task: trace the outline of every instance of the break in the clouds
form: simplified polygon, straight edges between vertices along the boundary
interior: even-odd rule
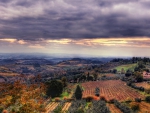
[[[145,36],[150,37],[150,9],[149,4],[150,6],[150,1],[148,0],[89,0],[32,0],[0,0],[0,38],[11,38],[27,40],[53,39],[70,38],[70,39],[99,38],[122,37],[126,37]]]
[[[0,0],[0,52],[33,52],[56,53],[73,53],[82,54],[80,53],[91,54],[100,56],[132,56],[136,55],[141,56],[150,56],[148,51],[150,47],[150,6],[150,0]]]

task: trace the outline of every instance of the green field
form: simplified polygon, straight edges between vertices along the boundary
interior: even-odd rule
[[[122,68],[126,71],[129,69],[133,71],[134,71],[134,69],[137,65],[137,63],[133,63],[135,64],[131,64],[121,65],[116,67],[113,69],[117,69],[117,71],[121,71]]]

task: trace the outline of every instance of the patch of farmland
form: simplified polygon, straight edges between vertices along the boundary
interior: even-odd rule
[[[59,102],[52,102],[48,104],[45,109],[47,111],[43,113],[50,113],[58,106]]]
[[[140,103],[136,102],[131,102],[130,104],[136,103],[137,104],[139,104],[139,108],[140,108],[138,112],[139,113],[150,113],[150,103],[148,103],[141,101],[143,102],[138,102]]]
[[[134,64],[130,64],[122,65],[116,67],[113,69],[117,69],[117,71],[121,71],[123,67],[124,71],[127,71],[129,69],[133,71],[134,71],[134,67],[135,68],[137,64],[135,62]]]
[[[146,89],[150,89],[150,84],[149,84],[146,82],[142,82],[140,83],[135,83],[136,86],[145,88]]]
[[[9,77],[10,75],[10,77],[14,76],[18,76],[20,74],[16,73],[6,73],[0,72],[0,76],[5,76]]]
[[[112,99],[117,99],[119,101],[124,101],[130,99],[130,100],[134,100],[135,98],[139,98],[144,99],[144,96],[143,95],[139,93],[135,90],[127,86],[125,82],[118,80],[108,80],[106,81],[93,81],[82,83],[82,86],[84,90],[83,92],[83,96],[82,97],[84,98],[91,95],[92,96],[96,95],[95,94],[95,88],[98,87],[99,87],[100,91],[100,96],[101,96],[105,97],[107,101],[111,100]]]

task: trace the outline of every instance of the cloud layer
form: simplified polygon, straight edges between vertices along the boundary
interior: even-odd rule
[[[105,38],[109,38],[113,37],[117,38],[124,37],[145,37],[143,36],[150,37],[150,9],[149,4],[150,6],[150,0],[125,0],[127,1],[121,0],[87,0],[89,1],[81,0],[0,0],[0,39],[9,38],[13,38],[19,40],[29,40],[33,41],[53,39],[69,39],[78,40],[82,39]]]

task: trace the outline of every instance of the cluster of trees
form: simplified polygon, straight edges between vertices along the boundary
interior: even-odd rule
[[[146,68],[144,64],[142,63],[144,62],[139,62],[137,66],[135,67],[134,71],[136,72],[137,71],[141,71]]]
[[[110,113],[110,111],[108,107],[106,106],[106,102],[102,100],[97,101],[93,100],[95,101],[92,101],[92,105],[93,105],[92,109],[92,113]]]
[[[146,96],[145,99],[146,102],[150,103],[150,96]]]
[[[4,110],[3,109],[11,113],[15,112],[22,113],[27,113],[36,112],[38,113],[44,111],[44,107],[43,102],[44,104],[45,89],[45,85],[43,83],[35,84],[37,83],[31,84],[25,84],[20,82],[22,81],[17,81],[12,84],[8,83],[1,83],[0,86],[0,111]]]
[[[98,100],[98,101],[93,100],[88,106],[88,108],[86,108],[86,101],[84,100],[75,100],[77,101],[73,101],[69,109],[68,108],[68,113],[110,113],[110,111],[106,104],[106,102],[102,100]]]
[[[76,100],[75,102],[74,100],[68,110],[68,113],[86,113],[85,109],[84,109],[86,105],[86,101],[84,100]]]
[[[116,62],[129,63],[136,63],[141,61],[145,63],[144,64],[148,63],[146,62],[150,62],[150,58],[145,57],[141,58],[143,57],[133,57],[130,59],[128,59],[116,58],[110,61],[112,62]]]
[[[142,87],[139,87],[134,84],[135,83],[129,82],[128,81],[127,85],[133,88],[144,92],[146,90]]]
[[[62,79],[60,80],[53,80],[46,82],[47,89],[46,92],[47,96],[49,96],[53,98],[56,97],[58,97],[62,94],[63,90],[67,85],[67,81],[66,77],[62,77]]]
[[[114,105],[118,108],[124,113],[132,113],[132,110],[124,104],[123,104],[116,100],[113,100]]]
[[[146,64],[148,62],[150,62],[150,58],[144,57],[145,58],[139,57],[132,57],[132,59],[131,59],[133,63],[136,63],[141,61],[145,63]]]

